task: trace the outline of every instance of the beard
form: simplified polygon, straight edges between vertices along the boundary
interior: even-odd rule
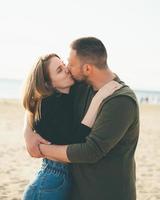
[[[77,77],[73,77],[72,75],[72,78],[77,82],[84,82],[88,84],[89,84],[88,77],[82,74],[80,75],[82,76]]]

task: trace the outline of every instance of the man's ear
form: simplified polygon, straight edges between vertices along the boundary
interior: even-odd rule
[[[83,67],[83,71],[84,75],[88,75],[87,76],[91,74],[93,70],[93,66],[89,64],[84,64]]]

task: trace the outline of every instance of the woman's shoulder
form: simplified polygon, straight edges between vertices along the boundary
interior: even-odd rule
[[[42,100],[42,104],[44,104],[53,103],[53,102],[56,98],[55,92],[53,93],[49,96],[44,97]]]
[[[86,89],[87,91],[90,86],[87,86],[89,85],[84,82],[80,82],[76,81],[74,85],[72,86],[71,87],[70,93],[73,94],[80,94],[78,93],[85,91]]]

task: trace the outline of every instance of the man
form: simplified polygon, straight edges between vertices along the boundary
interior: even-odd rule
[[[96,120],[89,134],[85,139],[81,137],[81,133],[77,131],[75,137],[81,139],[82,143],[67,145],[47,145],[46,142],[41,140],[40,136],[34,136],[36,140],[32,140],[32,145],[29,139],[30,133],[26,131],[26,141],[28,150],[32,156],[36,157],[41,156],[39,151],[32,146],[41,142],[45,144],[40,144],[41,151],[49,158],[65,162],[69,162],[73,163],[72,167],[73,179],[73,187],[72,200],[136,200],[135,177],[135,166],[134,155],[137,144],[139,133],[139,118],[138,105],[133,91],[120,80],[109,68],[107,64],[107,53],[103,44],[99,39],[91,37],[87,38],[81,38],[74,41],[71,46],[68,66],[73,77],[77,80],[82,81],[90,85],[86,87],[84,84],[80,84],[79,91],[74,103],[75,111],[77,115],[75,122],[75,130],[78,130],[78,127],[85,114],[94,94],[107,83],[114,80],[124,85],[123,87],[107,98],[103,101],[99,109]]]

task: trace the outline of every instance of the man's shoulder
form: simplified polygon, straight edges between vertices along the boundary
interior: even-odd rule
[[[98,110],[98,112],[97,116],[101,115],[102,116],[110,116],[114,118],[114,116],[117,120],[119,115],[119,117],[130,116],[131,116],[132,119],[137,119],[139,115],[139,109],[138,105],[131,97],[124,95],[118,95],[120,96],[116,96],[106,101],[103,101]]]
[[[116,91],[110,96],[105,99],[104,98],[104,102],[106,102],[112,99],[114,100],[115,98],[116,100],[117,101],[122,98],[125,99],[127,100],[125,101],[132,101],[137,103],[137,98],[134,92],[129,86],[125,85],[123,85],[123,87]]]
[[[138,109],[138,104],[136,96],[133,90],[129,88],[129,87],[125,85],[126,86],[124,86],[120,89],[115,92],[110,96],[104,99],[99,108],[99,112],[103,106],[103,110],[108,109],[108,107],[114,107],[112,108],[123,107],[124,109],[127,108],[132,107],[136,108],[137,107]]]

